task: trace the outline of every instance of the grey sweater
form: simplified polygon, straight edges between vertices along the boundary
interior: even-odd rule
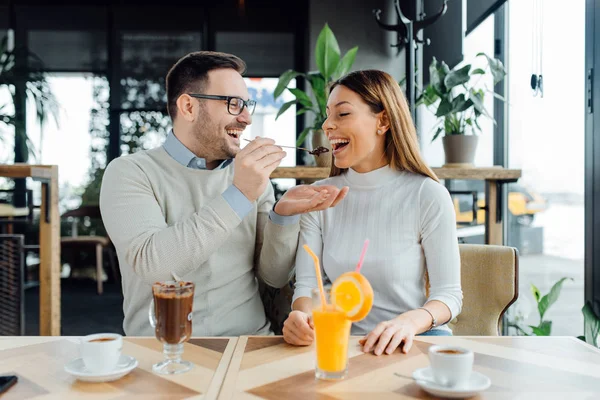
[[[196,284],[193,314],[193,336],[233,336],[271,333],[258,292],[257,276],[273,287],[282,287],[291,279],[298,241],[299,223],[283,226],[271,222],[268,215],[274,205],[274,196],[271,184],[257,201],[253,210],[242,220],[221,195],[233,182],[233,164],[218,170],[198,170],[185,167],[173,159],[161,147],[114,159],[106,169],[101,187],[100,204],[103,221],[109,236],[115,245],[121,269],[124,299],[124,331],[128,335],[153,337],[154,333],[148,321],[148,309],[151,299],[151,285],[157,281],[172,280],[171,273]]]

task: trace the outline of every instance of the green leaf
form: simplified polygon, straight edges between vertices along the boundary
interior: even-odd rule
[[[431,141],[431,142],[435,141],[444,130],[442,127],[438,127],[435,134],[434,135]]]
[[[439,98],[439,97],[434,87],[430,85],[428,85],[425,89],[422,95],[423,97],[423,103],[428,107],[434,104]]]
[[[469,98],[472,102],[475,109],[478,113],[484,115],[489,118],[492,118],[487,111],[484,106],[483,99],[483,93],[481,90],[477,90],[471,89]]]
[[[540,320],[542,320],[546,312],[549,308],[551,306],[557,301],[561,291],[563,283],[567,280],[574,280],[571,278],[564,277],[554,284],[549,293],[541,298],[538,304],[538,309],[540,316]]]
[[[326,87],[326,83],[324,77],[319,73],[312,73],[307,76],[314,95],[317,101],[320,115],[326,115],[327,92]]]
[[[592,346],[598,347],[598,336],[600,333],[600,318],[597,317],[589,303],[586,303],[582,309],[582,311],[584,318],[584,340],[588,343],[594,345]]]
[[[459,113],[464,111],[471,107],[473,104],[471,100],[470,99],[466,99],[464,94],[461,94],[452,100],[452,108],[451,112],[454,113]]]
[[[340,49],[334,34],[327,24],[325,24],[318,37],[315,51],[316,63],[319,70],[325,78],[329,81],[333,73],[336,69],[340,61]]]
[[[444,72],[439,63],[434,56],[429,68],[430,76],[430,86],[436,90],[438,94],[445,93],[446,91],[444,85],[444,80],[445,76]]]
[[[469,71],[471,67],[469,64],[459,69],[451,71],[445,76],[444,80],[444,84],[448,91],[457,86],[464,84],[468,82],[470,78]]]
[[[533,284],[531,284],[531,291],[536,303],[539,303],[541,296],[541,294],[538,288]]]
[[[277,99],[283,92],[287,87],[291,81],[293,79],[304,74],[293,70],[286,70],[279,78],[278,83],[273,93],[274,98]]]
[[[312,109],[307,108],[303,108],[298,111],[297,111],[296,115],[298,116],[299,115],[305,114],[306,112],[313,111]]]
[[[358,50],[358,46],[356,46],[351,49],[343,56],[338,65],[333,75],[334,80],[339,78],[347,74],[350,70],[355,61],[356,55]]]
[[[501,61],[497,59],[487,56],[484,52],[476,54],[479,56],[484,56],[487,60],[494,79],[494,85],[503,80],[506,75],[506,71]]]
[[[398,84],[401,88],[405,89],[406,80],[406,76],[404,76],[398,83]]]
[[[452,109],[453,108],[451,103],[445,98],[443,98],[438,106],[437,110],[435,114],[436,117],[443,117],[450,113],[451,113]]]
[[[485,74],[485,70],[481,69],[482,68],[478,68],[474,70],[470,73],[473,75],[478,74],[483,74],[481,75]]]
[[[450,135],[461,134],[459,121],[454,115],[450,114],[450,115],[446,116],[444,120],[444,130],[446,135]]]
[[[287,102],[282,105],[277,114],[275,119],[276,121],[279,117],[281,115],[286,111],[293,105],[297,103],[296,99],[291,101]]]
[[[480,125],[479,124],[477,117],[474,119],[474,123],[476,127],[479,131],[480,132],[482,132],[482,129]],[[476,114],[477,116],[477,113]]]
[[[308,127],[304,129],[299,135],[296,142],[296,146],[298,147],[302,146],[306,137],[310,131],[311,131],[312,127]]]
[[[507,99],[499,94],[491,90],[487,89],[486,88],[486,92],[491,94],[494,97],[502,101],[507,101]]]
[[[533,333],[537,336],[550,336],[552,324],[552,321],[542,321],[542,322],[538,327],[534,326],[530,326],[530,329],[531,327]]]
[[[299,89],[295,88],[290,88],[292,89],[288,89],[296,98],[297,101],[301,104],[306,107],[312,108],[313,107],[313,103],[309,96],[303,91]]]

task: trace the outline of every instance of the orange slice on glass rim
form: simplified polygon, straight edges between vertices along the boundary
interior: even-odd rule
[[[357,322],[365,318],[371,310],[373,304],[374,294],[371,286],[368,280],[363,275],[358,272],[347,272],[338,277],[333,283],[331,290],[331,302],[339,309],[343,311],[352,322]]]

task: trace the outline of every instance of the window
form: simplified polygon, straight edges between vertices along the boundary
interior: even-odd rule
[[[77,207],[81,204],[81,196],[89,184],[94,162],[91,160],[97,160],[94,153],[94,147],[105,148],[107,141],[107,135],[94,135],[97,116],[92,111],[95,107],[96,102],[101,101],[103,96],[106,101],[108,94],[108,85],[106,79],[84,74],[56,74],[48,77],[47,79],[60,107],[57,124],[51,119],[45,121],[41,130],[36,118],[35,112],[32,105],[28,105],[27,114],[27,129],[32,149],[32,156],[28,162],[43,164],[54,164],[59,166],[60,212]],[[34,185],[35,190],[36,204],[40,201],[39,185]],[[98,87],[105,88],[99,93],[95,93]]]
[[[285,91],[278,99],[273,99],[273,93],[278,82],[278,78],[245,78],[246,83],[249,91],[250,97],[258,101],[256,109],[252,117],[252,124],[246,128],[245,132],[243,137],[251,140],[258,136],[266,137],[274,139],[277,144],[288,146],[295,146],[296,136],[296,105],[291,107],[276,120],[275,118],[279,109],[283,103],[294,99],[294,97],[289,91]],[[294,149],[284,149],[288,155],[282,161],[281,166],[296,166],[296,153]],[[295,179],[274,179],[273,182],[281,189],[287,189],[295,185]],[[295,80],[292,81],[288,87],[295,87]],[[243,140],[241,141],[242,148],[248,143]]]
[[[560,297],[543,319],[553,321],[551,335],[577,336],[583,334],[583,319],[581,311],[584,301],[584,175],[585,105],[583,101],[585,88],[584,72],[585,52],[585,2],[574,2],[565,8],[561,3],[543,1],[543,39],[542,58],[544,91],[543,97],[533,95],[529,82],[532,72],[533,34],[533,1],[509,0],[509,44],[508,48],[509,110],[508,124],[509,154],[509,167],[522,169],[522,177],[517,185],[512,185],[509,195],[509,231],[508,244],[520,250],[520,297],[510,313],[512,317],[522,317],[522,326],[538,325],[539,317],[536,304],[531,294],[530,285],[535,284],[543,294],[547,293],[555,282],[562,277],[569,277],[574,280],[565,282]],[[550,21],[563,21],[559,32]]]

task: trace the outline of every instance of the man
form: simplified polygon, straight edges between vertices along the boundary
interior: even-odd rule
[[[100,206],[105,227],[116,248],[122,273],[124,300],[124,330],[127,335],[154,335],[147,318],[151,297],[151,285],[157,281],[172,280],[173,275],[196,284],[193,319],[193,336],[234,336],[246,334],[270,334],[270,329],[258,291],[257,277],[272,287],[282,287],[291,279],[299,232],[299,213],[335,206],[348,192],[332,186],[297,186],[291,189],[274,206],[274,193],[268,177],[286,155],[271,139],[258,138],[240,150],[240,136],[250,123],[256,102],[248,98],[248,91],[241,74],[245,71],[245,62],[232,55],[214,52],[196,52],[183,57],[171,69],[166,78],[168,110],[174,126],[163,146],[113,160],[106,169],[101,187]]]

